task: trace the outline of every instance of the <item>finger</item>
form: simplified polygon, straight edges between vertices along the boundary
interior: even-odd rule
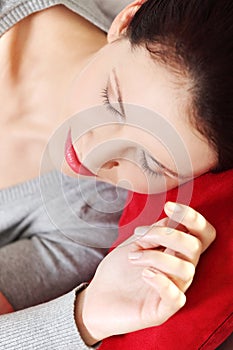
[[[172,220],[167,217],[165,217],[152,225],[148,226],[143,226],[137,227],[134,231],[134,235],[130,236],[127,240],[123,242],[120,246],[131,245],[132,243],[132,250],[137,250],[139,246],[140,247],[144,249],[148,249],[152,246],[146,242],[138,242],[138,240],[142,237],[147,234],[152,227],[159,227],[163,226],[167,227],[167,225],[172,223],[172,227],[175,227],[182,231],[187,232],[187,229],[182,225],[180,225],[176,222],[172,222]],[[155,244],[153,248],[157,248],[160,246]]]
[[[172,228],[173,227],[180,231],[184,232],[188,232],[187,228],[183,225],[176,222],[167,217],[162,219],[150,226],[142,226],[138,227],[134,230],[134,234],[135,235],[131,236],[131,240],[130,243],[133,243],[131,250],[136,250],[139,248],[146,249],[155,248],[161,250],[159,251],[163,251],[166,249],[167,254],[175,255],[175,253],[173,250],[164,248],[163,246],[154,242],[153,245],[141,239],[144,236],[149,232],[155,227],[168,227]],[[182,255],[179,256],[182,257]]]
[[[167,202],[164,208],[167,215],[173,220],[184,225],[188,229],[191,234],[195,236],[201,241],[202,245],[202,252],[206,250],[208,247],[214,240],[216,236],[216,231],[214,227],[199,213],[193,209],[189,207],[184,205],[171,202]]]
[[[172,220],[171,218],[167,217],[164,218],[150,226],[156,227],[157,226],[163,226],[177,229],[184,232],[188,232],[187,228],[183,225],[177,222]]]
[[[193,236],[180,231],[173,229],[170,233],[170,230],[166,227],[162,227],[152,226],[149,230],[147,234],[140,238],[137,243],[140,248],[140,245],[143,249],[146,245],[147,248],[152,248],[158,246],[162,246],[171,250],[176,253],[176,257],[177,256],[191,262],[196,266],[200,257],[202,249],[202,244],[199,239]]]
[[[169,219],[170,218],[166,217],[162,219],[153,224],[152,226],[167,226]]]
[[[145,281],[156,290],[159,295],[161,299],[157,306],[151,314],[151,319],[152,325],[157,325],[161,324],[164,322],[174,314],[185,305],[186,299],[185,294],[166,276],[153,270],[149,269],[143,269],[142,276]],[[155,319],[159,320],[154,324],[153,321]]]
[[[134,252],[129,252],[128,257],[132,264],[139,266],[145,267],[151,267],[164,273],[171,277],[182,281],[182,285],[186,287],[190,285],[193,279],[195,272],[195,267],[192,263],[171,255],[155,250],[146,250],[142,251]]]
[[[167,227],[169,220],[172,221],[167,217],[165,217],[152,225],[148,226],[143,226],[137,227],[134,231],[134,235],[130,237],[133,237],[133,243],[135,243],[136,244],[132,246],[132,250],[136,250],[139,248],[145,249],[154,248],[161,248],[163,247],[155,242],[154,241],[153,245],[146,241],[140,239],[153,229],[153,227]],[[174,227],[177,226],[177,223],[174,223]]]

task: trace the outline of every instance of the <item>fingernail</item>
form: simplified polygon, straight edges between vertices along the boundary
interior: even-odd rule
[[[144,269],[142,273],[143,276],[149,278],[153,278],[156,274],[156,272],[151,270],[152,269]]]
[[[167,202],[165,205],[166,209],[170,211],[170,212],[179,213],[183,210],[182,206],[176,203],[171,202]]]
[[[130,260],[136,260],[140,258],[143,254],[142,252],[129,252],[128,257]]]
[[[137,227],[134,232],[135,235],[138,236],[144,236],[149,230],[149,226],[140,226],[142,227]]]

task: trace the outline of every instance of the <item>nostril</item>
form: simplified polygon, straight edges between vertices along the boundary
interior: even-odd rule
[[[109,170],[115,167],[119,166],[119,162],[115,161],[108,161],[108,162],[104,164],[102,168],[104,169],[108,169]]]

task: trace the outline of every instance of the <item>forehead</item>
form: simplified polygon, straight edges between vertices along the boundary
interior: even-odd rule
[[[157,112],[172,121],[177,122],[181,121],[182,116],[182,124],[185,122],[189,124],[189,120],[188,115],[189,111],[187,107],[190,103],[191,99],[191,95],[190,91],[191,85],[187,77],[183,76],[173,69],[152,58],[148,50],[142,47],[132,49],[130,45],[126,43],[123,44],[116,63],[116,69],[118,73],[121,84],[122,93],[124,98],[124,102],[136,104],[146,107]],[[119,61],[119,55],[121,58]]]

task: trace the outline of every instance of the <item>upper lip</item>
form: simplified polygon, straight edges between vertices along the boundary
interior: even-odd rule
[[[65,150],[65,157],[67,162],[73,171],[79,174],[89,176],[97,176],[94,174],[82,164],[78,157],[78,155],[74,148],[72,141],[71,132],[71,130],[69,130],[68,136],[66,141]]]

